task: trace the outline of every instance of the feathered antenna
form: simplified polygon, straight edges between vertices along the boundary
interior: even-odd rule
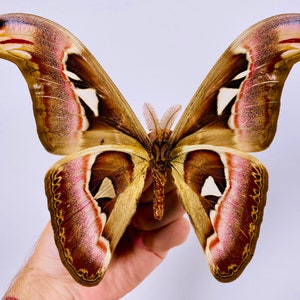
[[[181,105],[173,105],[165,112],[159,123],[160,123],[160,127],[165,131],[170,131],[172,126],[173,125],[177,115],[181,108]]]
[[[152,132],[154,131],[157,132],[159,125],[159,120],[156,113],[154,109],[149,103],[145,103],[143,107],[143,112],[146,123],[149,131]]]
[[[181,107],[180,105],[175,105],[171,106],[164,114],[160,121],[154,109],[149,103],[145,103],[144,106],[144,116],[149,132],[149,137],[152,141],[156,139],[160,141],[164,139],[168,139],[169,136],[171,131],[171,128],[174,122],[178,112],[180,111]]]

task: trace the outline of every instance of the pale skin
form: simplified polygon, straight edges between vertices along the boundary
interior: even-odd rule
[[[143,205],[139,206],[137,213],[116,250],[107,272],[100,284],[94,287],[85,287],[77,283],[71,276],[62,264],[59,257],[58,251],[55,245],[53,233],[50,223],[45,228],[39,239],[32,255],[22,270],[18,274],[5,296],[8,297],[14,297],[20,300],[51,299],[99,299],[104,300],[120,299],[137,286],[162,262],[170,249],[184,242],[188,234],[190,226],[188,221],[183,217],[184,211],[179,203],[176,193],[173,186],[169,186],[166,190],[165,212],[164,217],[160,222],[153,218],[152,203],[150,198],[152,194],[152,188],[149,183],[143,194]]]

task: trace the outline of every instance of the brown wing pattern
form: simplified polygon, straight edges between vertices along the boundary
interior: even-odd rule
[[[206,144],[226,146],[250,152],[264,150],[272,141],[276,131],[282,89],[286,78],[291,68],[300,58],[300,14],[287,14],[273,17],[262,21],[251,27],[238,37],[228,48],[220,58],[212,69],[195,94],[178,123],[171,138],[173,143],[180,141],[180,145],[189,144]]]
[[[252,258],[258,237],[263,214],[268,186],[268,177],[266,169],[258,160],[246,153],[230,148],[203,145],[186,146],[176,150],[172,161],[173,169],[172,173],[175,180],[182,203],[190,218],[200,243],[205,253],[213,275],[220,281],[226,282],[231,281],[238,277]]]
[[[106,73],[88,50],[70,33],[58,25],[48,20],[36,16],[24,14],[9,14],[1,16],[0,21],[1,28],[0,39],[0,57],[10,60],[18,66],[27,81],[32,98],[35,117],[40,140],[48,151],[58,154],[69,154],[82,149],[106,143],[134,143],[141,142],[145,145],[149,143],[146,133],[128,104]]]
[[[104,275],[114,250],[136,210],[137,203],[143,190],[146,173],[149,166],[147,153],[141,148],[109,145],[103,145],[79,152],[74,155],[70,155],[57,162],[48,172],[45,178],[45,188],[48,199],[48,204],[57,247],[62,261],[75,279],[81,284],[91,286],[99,283]]]

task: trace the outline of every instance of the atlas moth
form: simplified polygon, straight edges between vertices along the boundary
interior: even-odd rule
[[[126,101],[100,65],[80,41],[65,29],[51,21],[37,16],[25,14],[8,14],[0,16],[0,57],[10,60],[19,67],[29,86],[39,138],[46,149],[52,153],[66,155],[49,170],[45,178],[45,187],[55,240],[62,262],[76,281],[89,287],[98,284],[104,276],[114,251],[136,211],[143,188],[146,176],[149,172],[153,181],[153,217],[159,220],[163,219],[165,188],[168,180],[173,180],[183,207],[187,213],[206,256],[211,271],[215,278],[223,282],[232,281],[238,277],[252,258],[258,237],[265,204],[268,182],[267,171],[259,161],[248,153],[263,150],[269,146],[275,135],[280,103],[281,92],[286,78],[293,64],[300,59],[300,14],[288,14],[275,16],[262,21],[249,28],[232,43],[217,62],[196,92],[173,130],[172,125],[180,106],[172,106],[160,121],[149,104],[145,104],[145,114],[150,133],[146,132]]]

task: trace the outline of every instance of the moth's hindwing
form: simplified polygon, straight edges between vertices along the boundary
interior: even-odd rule
[[[246,153],[229,148],[210,146],[186,146],[174,150],[172,164],[172,172],[183,205],[189,216],[194,229],[206,255],[212,273],[219,281],[228,282],[238,277],[252,257],[258,237],[264,209],[268,184],[268,177],[266,169],[258,160]]]
[[[114,250],[136,210],[136,206],[142,192],[149,160],[146,152],[141,148],[109,145],[96,147],[66,157],[56,163],[48,172],[45,178],[45,187],[52,224],[55,234],[55,239],[63,263],[77,281],[85,285],[95,285],[101,280],[107,268]]]

